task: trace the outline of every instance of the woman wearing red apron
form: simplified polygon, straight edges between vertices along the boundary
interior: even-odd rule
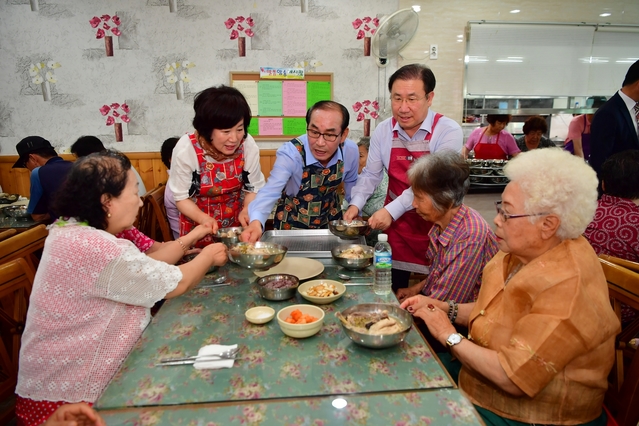
[[[494,115],[490,114],[486,117],[489,124],[486,128],[477,128],[470,134],[462,150],[462,157],[467,158],[470,151],[474,150],[475,159],[493,159],[506,160],[517,155],[520,151],[513,136],[503,129],[510,122],[510,115]]]
[[[248,222],[248,205],[255,197],[256,193],[264,184],[264,177],[261,171],[259,160],[259,149],[253,138],[246,133],[251,117],[250,109],[243,95],[236,89],[225,86],[208,88],[196,95],[194,103],[195,115],[193,122],[196,132],[181,137],[173,151],[171,173],[168,184],[173,192],[177,207],[180,213],[180,235],[185,235],[200,223],[210,225],[214,233],[220,228],[236,226],[246,226]],[[195,247],[203,247],[213,242],[211,234],[196,243]]]

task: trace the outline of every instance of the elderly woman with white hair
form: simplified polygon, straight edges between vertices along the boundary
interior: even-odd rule
[[[476,302],[458,305],[455,323],[469,327],[468,339],[457,333],[447,314],[450,307],[446,302],[417,296],[404,301],[401,306],[424,320],[434,338],[448,346],[461,365],[458,379],[460,387],[475,405],[487,424],[514,425],[524,423],[570,425],[606,425],[606,416],[602,409],[607,380],[614,358],[614,339],[621,326],[610,305],[606,280],[595,252],[581,234],[593,217],[597,203],[597,178],[594,171],[582,160],[560,149],[550,148],[523,153],[509,162],[504,171],[510,181],[496,205],[497,214],[494,220],[500,250],[484,269],[481,289]]]

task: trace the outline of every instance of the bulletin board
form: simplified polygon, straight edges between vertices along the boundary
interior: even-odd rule
[[[304,79],[292,80],[261,79],[259,72],[241,72],[231,71],[230,76],[230,84],[241,92],[245,97],[251,109],[252,117],[248,132],[256,141],[281,140],[289,140],[306,133],[306,123],[305,118],[307,109],[320,100],[333,100],[333,73],[305,73]]]

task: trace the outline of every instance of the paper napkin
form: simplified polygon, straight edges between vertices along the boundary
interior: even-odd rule
[[[234,364],[234,359],[221,359],[217,360],[213,359],[211,360],[201,361],[197,361],[193,364],[194,368],[199,370],[206,369],[211,369],[232,368]],[[216,344],[203,346],[198,352],[198,356],[209,355],[217,354],[226,351],[233,350],[237,348],[237,344],[233,345],[217,345]]]

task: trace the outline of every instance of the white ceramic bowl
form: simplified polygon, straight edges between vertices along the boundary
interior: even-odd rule
[[[245,313],[245,316],[248,321],[254,324],[263,324],[268,322],[272,320],[275,314],[275,312],[273,308],[266,306],[259,306],[248,309]]]
[[[301,296],[307,300],[313,303],[318,304],[328,304],[333,302],[337,300],[342,297],[346,290],[346,288],[344,284],[340,282],[332,280],[322,279],[317,280],[311,280],[299,285],[298,290]],[[323,284],[321,283],[332,284],[338,293],[338,294],[326,297],[309,296],[305,294],[309,289],[318,285]]]
[[[305,338],[316,334],[322,327],[325,315],[323,310],[321,308],[311,305],[299,304],[301,305],[294,305],[281,309],[277,314],[277,320],[283,333],[291,337],[298,338]],[[308,324],[292,324],[285,321],[295,309],[299,309],[304,314],[311,315],[319,319],[318,320]]]

